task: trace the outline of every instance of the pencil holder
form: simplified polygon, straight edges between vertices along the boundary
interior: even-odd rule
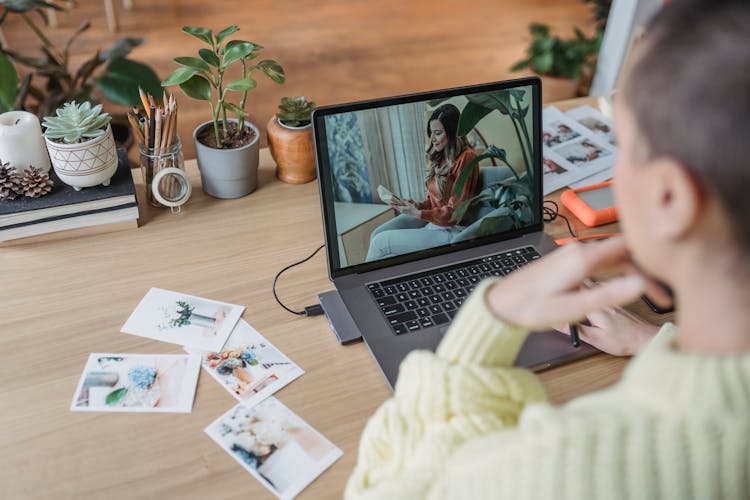
[[[176,142],[167,148],[153,149],[146,149],[143,144],[139,144],[140,154],[140,166],[145,186],[146,198],[150,204],[156,207],[164,207],[165,205],[161,203],[154,197],[152,189],[152,184],[156,175],[161,171],[168,168],[176,168],[184,171],[184,161],[179,138],[177,138]],[[182,186],[170,178],[165,178],[159,186],[159,190],[165,199],[175,199],[181,196]]]

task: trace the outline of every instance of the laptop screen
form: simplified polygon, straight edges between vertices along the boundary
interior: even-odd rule
[[[538,78],[518,80],[321,108],[313,113],[314,130],[329,266],[332,276],[375,269],[516,236],[541,228],[540,92]]]

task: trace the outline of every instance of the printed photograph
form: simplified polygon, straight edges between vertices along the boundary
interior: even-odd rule
[[[325,116],[325,126],[334,202],[335,229],[338,235],[338,259],[342,267],[380,260],[526,227],[536,222],[533,177],[529,173],[534,167],[532,111],[533,98],[530,86]],[[527,110],[522,114],[502,113],[508,108]]]
[[[270,397],[253,407],[238,404],[207,427],[205,432],[252,475],[274,494],[283,499],[293,498],[331,465],[343,455],[340,450],[274,397]]]
[[[554,121],[548,124],[545,123],[542,134],[542,140],[544,145],[548,147],[559,145],[574,139],[580,137],[580,134],[568,125],[559,121]]]
[[[252,406],[266,398],[302,375],[304,371],[281,352],[247,322],[240,319],[221,351],[211,352],[201,352],[203,368],[227,390],[246,406]],[[197,353],[194,349],[188,352]]]
[[[584,167],[579,167],[570,163],[564,158],[557,154],[549,148],[543,146],[543,193],[545,196],[557,190],[567,186],[584,176],[589,175]]]
[[[607,117],[598,110],[590,106],[585,105],[569,110],[567,114],[589,130],[598,138],[612,146],[616,146],[616,142],[612,123]]]
[[[121,332],[177,344],[191,348],[208,351],[217,351],[221,349],[240,317],[245,308],[241,306],[225,303],[156,288],[152,288],[141,301],[123,326]]]
[[[553,151],[561,156],[574,165],[579,165],[593,162],[604,157],[611,155],[610,151],[588,139],[582,137],[582,139],[554,148]]]
[[[550,159],[543,159],[543,175],[560,175],[569,171],[562,167],[554,161]]]
[[[129,354],[93,353],[89,357],[78,385],[71,406],[71,411],[124,412],[191,412],[200,368],[200,357],[193,355],[151,355]]]

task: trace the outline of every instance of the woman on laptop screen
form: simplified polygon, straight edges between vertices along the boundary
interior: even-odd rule
[[[373,231],[366,261],[372,261],[434,247],[449,244],[466,226],[452,220],[455,208],[475,194],[479,170],[475,168],[459,196],[452,195],[454,184],[463,168],[477,155],[464,138],[457,135],[460,112],[454,104],[442,104],[433,111],[427,123],[427,160],[426,199],[416,202],[410,199],[402,200],[381,186],[378,191],[382,198],[401,214]]]

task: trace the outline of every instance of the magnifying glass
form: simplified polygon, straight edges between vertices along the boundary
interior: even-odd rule
[[[153,197],[162,205],[170,208],[173,213],[179,213],[183,204],[187,202],[192,192],[192,185],[185,171],[175,167],[170,167],[159,171],[153,178],[151,186]]]

